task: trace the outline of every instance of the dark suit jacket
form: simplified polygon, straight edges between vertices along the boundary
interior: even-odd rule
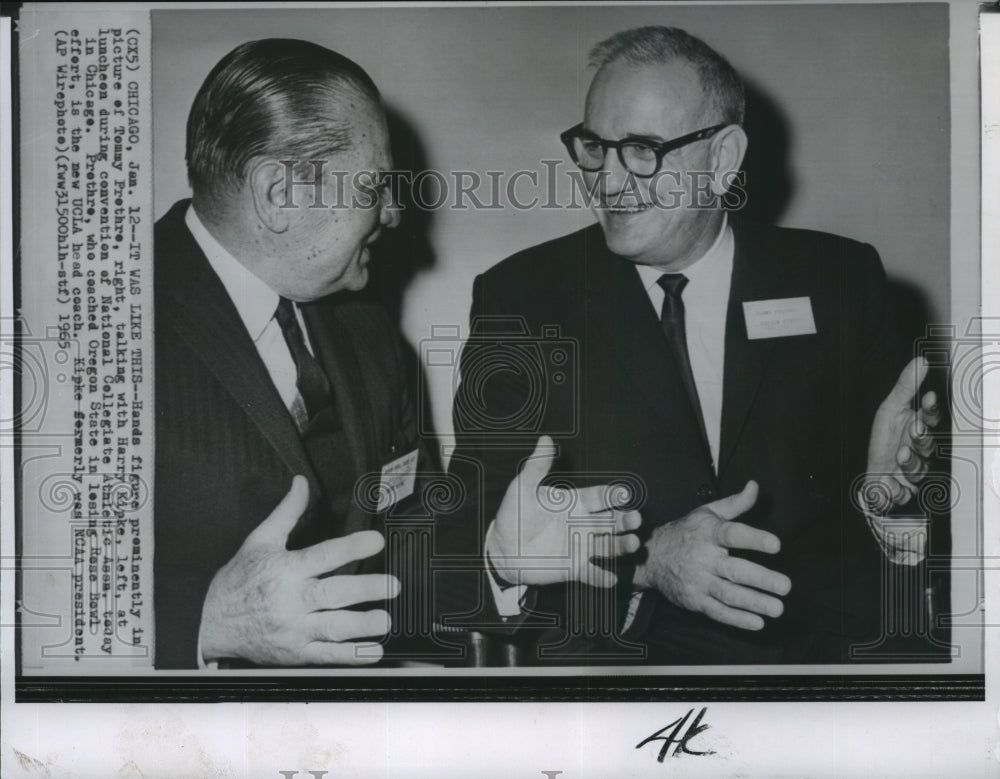
[[[207,588],[215,572],[232,558],[249,533],[269,515],[289,489],[294,474],[306,474],[314,497],[319,491],[317,479],[296,428],[229,297],[183,221],[188,201],[179,202],[155,225],[155,390],[156,420],[154,588],[157,668],[195,668],[200,615]],[[331,382],[342,415],[356,478],[373,472],[416,446],[416,425],[394,328],[379,307],[344,294],[302,307],[313,347]],[[300,540],[344,535],[367,528],[382,529],[382,517],[354,500],[346,516],[327,528],[296,528]],[[340,573],[367,572],[381,568],[381,559],[371,558],[346,565]]]
[[[850,484],[863,470],[873,414],[896,374],[886,358],[885,276],[872,247],[829,234],[761,226],[730,216],[735,238],[735,256],[726,328],[721,444],[717,474],[678,376],[660,324],[633,264],[609,253],[598,225],[516,254],[475,279],[471,336],[462,358],[462,379],[454,409],[459,445],[450,467],[468,485],[465,507],[439,522],[439,552],[470,558],[509,483],[541,433],[551,434],[561,453],[552,470],[577,486],[619,481],[631,484],[643,517],[643,535],[707,502],[738,492],[750,478],[761,484],[758,505],[740,520],[775,533],[784,544],[779,556],[745,556],[789,575],[794,584],[783,615],[757,634],[730,628],[670,604],[657,593],[646,593],[632,627],[621,635],[636,559],[614,561],[620,584],[608,594],[580,585],[538,588],[518,628],[537,643],[528,662],[768,663],[837,661],[843,657],[848,643],[868,635],[879,602],[877,549],[864,520],[851,506]],[[814,315],[817,334],[748,340],[742,302],[808,296]],[[450,586],[437,589],[442,621],[452,624],[497,625],[483,581],[460,583],[456,572]]]

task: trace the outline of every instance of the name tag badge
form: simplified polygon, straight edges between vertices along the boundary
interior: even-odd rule
[[[809,297],[789,298],[743,302],[748,339],[752,340],[812,334],[817,332]]]
[[[413,494],[415,482],[418,452],[415,448],[413,451],[402,456],[387,464],[382,468],[378,504],[376,508],[376,514],[387,510],[401,500]]]

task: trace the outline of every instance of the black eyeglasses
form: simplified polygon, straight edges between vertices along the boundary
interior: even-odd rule
[[[589,131],[581,123],[562,133],[560,137],[574,162],[584,171],[596,171],[601,169],[608,149],[614,148],[623,167],[637,177],[644,178],[652,177],[660,170],[664,156],[670,152],[694,142],[709,138],[727,126],[726,122],[663,142],[643,136],[628,136],[619,141],[606,140]]]

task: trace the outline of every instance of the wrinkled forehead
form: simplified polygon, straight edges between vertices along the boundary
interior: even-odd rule
[[[684,131],[706,113],[707,98],[696,69],[680,59],[664,64],[638,64],[620,60],[601,67],[595,75],[587,94],[584,119],[588,128],[599,132],[638,133],[666,136]]]
[[[383,107],[379,104],[367,101],[366,105],[362,107],[353,123],[355,145],[367,150],[380,159],[379,165],[387,164],[391,161],[390,142],[387,119]]]
[[[391,166],[390,140],[385,112],[381,104],[373,101],[369,97],[359,95],[337,101],[335,108],[346,125],[350,138],[350,148],[345,154],[356,164],[369,168],[380,169]]]

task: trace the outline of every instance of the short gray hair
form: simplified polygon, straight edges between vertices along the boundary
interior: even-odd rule
[[[590,52],[590,64],[598,69],[621,60],[638,65],[656,64],[663,65],[679,60],[689,63],[697,73],[708,102],[720,115],[720,120],[732,124],[742,124],[745,112],[745,93],[743,84],[736,72],[725,58],[701,40],[678,28],[662,26],[646,26],[619,32],[598,43]]]

